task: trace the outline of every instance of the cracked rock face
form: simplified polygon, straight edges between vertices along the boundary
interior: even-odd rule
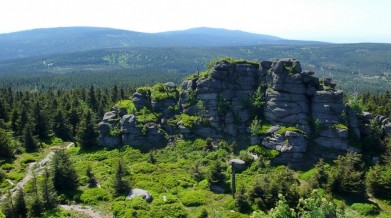
[[[326,149],[332,149],[342,151],[353,148],[349,146],[349,134],[355,134],[358,138],[366,132],[368,123],[374,120],[379,124],[384,134],[391,134],[391,121],[383,117],[374,117],[366,112],[358,117],[356,113],[343,104],[343,92],[335,89],[336,85],[330,78],[320,79],[316,77],[312,71],[303,71],[300,62],[294,59],[282,59],[274,61],[263,61],[259,64],[242,61],[224,61],[216,63],[213,68],[200,75],[184,81],[181,86],[181,92],[175,97],[160,98],[156,101],[151,100],[150,91],[137,92],[133,94],[132,99],[137,110],[147,107],[162,115],[156,121],[140,124],[136,115],[132,114],[126,114],[126,110],[120,108],[106,113],[99,124],[100,138],[100,144],[105,146],[132,145],[152,148],[167,145],[167,138],[181,137],[186,139],[205,138],[231,140],[243,145],[259,144],[266,148],[280,150],[280,155],[276,162],[288,164],[292,161],[304,161],[304,155],[308,150],[310,137],[316,145]],[[267,121],[272,127],[263,135],[251,135],[250,126],[257,115],[260,120]],[[184,115],[203,118],[193,122],[191,126],[182,120],[178,121],[176,117]],[[255,111],[250,107],[256,93],[262,98],[262,105]],[[119,126],[121,131],[118,136],[110,136],[110,130],[115,126]],[[301,131],[287,131],[282,134],[278,134],[278,130],[283,127],[291,127]],[[173,89],[178,91],[176,84],[170,82],[163,85],[167,89]]]

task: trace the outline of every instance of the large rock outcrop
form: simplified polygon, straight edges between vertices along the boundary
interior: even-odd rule
[[[198,137],[234,141],[243,145],[259,144],[266,148],[280,151],[280,155],[275,159],[275,163],[289,163],[293,164],[305,161],[304,156],[310,148],[319,147],[330,151],[345,151],[349,149],[359,151],[359,148],[352,147],[349,139],[352,135],[356,138],[361,136],[365,130],[364,116],[360,116],[343,103],[343,92],[336,89],[336,85],[329,77],[322,80],[314,76],[314,72],[308,71],[303,71],[299,62],[293,59],[281,59],[273,62],[269,61],[264,61],[260,63],[226,60],[218,62],[205,72],[198,75],[194,75],[185,80],[179,89],[174,83],[159,84],[152,87],[139,88],[133,95],[131,101],[134,105],[131,114],[125,114],[119,109],[107,112],[99,125],[100,135],[100,144],[106,146],[131,145],[147,149],[165,146],[168,142],[177,138],[194,138]],[[381,124],[384,134],[389,134],[391,130],[391,122],[384,118],[377,117],[376,121]]]

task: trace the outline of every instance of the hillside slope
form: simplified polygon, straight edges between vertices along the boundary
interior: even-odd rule
[[[0,60],[4,60],[53,54],[67,53],[78,51],[85,51],[94,49],[111,48],[138,47],[201,47],[224,46],[240,46],[255,45],[276,44],[280,45],[295,44],[325,44],[320,42],[316,42],[293,40],[289,40],[267,35],[255,34],[239,31],[235,31],[223,29],[205,28],[196,28],[187,30],[156,33],[146,33],[115,29],[108,28],[86,27],[65,27],[59,28],[37,29],[5,34],[0,34]]]

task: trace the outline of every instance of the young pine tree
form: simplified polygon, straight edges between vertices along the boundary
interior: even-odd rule
[[[10,148],[11,138],[5,130],[1,129],[0,130],[0,158],[11,158],[13,156],[11,146]]]
[[[24,193],[22,189],[18,189],[15,198],[15,211],[16,217],[21,217],[23,218],[27,217],[27,208],[25,200]]]
[[[29,205],[28,214],[29,217],[41,217],[41,215],[43,211],[43,206],[39,196],[37,183],[37,179],[33,169],[32,187],[33,195],[33,197]]]
[[[78,187],[78,176],[74,167],[73,166],[72,162],[70,161],[69,156],[64,150],[60,150],[55,152],[53,158],[51,167],[53,171],[52,172],[52,179],[55,190],[59,193],[63,193],[69,191],[73,191],[77,189]]]
[[[46,138],[48,136],[49,130],[49,124],[48,119],[46,115],[42,109],[40,104],[37,102],[34,108],[34,112],[33,117],[34,115],[34,124],[35,122],[34,129],[34,134],[38,136],[41,140]]]
[[[114,177],[114,196],[117,197],[123,194],[127,194],[129,192],[130,188],[129,184],[125,178],[125,177],[128,173],[124,167],[123,163],[124,162],[120,161],[118,163]]]
[[[44,178],[41,184],[41,186],[43,205],[44,209],[46,210],[54,208],[57,204],[56,197],[57,199],[57,195],[53,185],[53,182],[50,175],[48,170],[45,168],[43,176]]]
[[[33,135],[31,129],[29,125],[27,125],[24,131],[23,137],[24,145],[25,148],[27,152],[33,152],[37,150],[38,148],[38,144]]]
[[[98,144],[97,138],[99,134],[96,129],[93,119],[92,112],[88,110],[80,124],[79,128],[77,132],[77,138],[79,143],[82,148],[87,149],[97,146]]]
[[[53,126],[53,130],[57,137],[62,138],[60,139],[66,140],[70,139],[71,130],[70,129],[69,125],[68,125],[63,113],[62,110],[58,110],[54,118]]]
[[[3,203],[2,207],[2,211],[4,214],[6,218],[10,217],[11,218],[17,217],[15,211],[14,203],[11,192],[8,190],[6,199]]]

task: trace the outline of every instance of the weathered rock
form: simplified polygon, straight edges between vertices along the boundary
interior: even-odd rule
[[[132,100],[137,110],[142,109],[144,107],[148,106],[150,104],[150,100],[147,96],[137,92],[135,92],[132,97]]]
[[[280,151],[280,155],[272,162],[298,165],[305,161],[304,156],[312,146],[308,147],[308,136],[318,134],[314,139],[316,147],[324,150],[315,154],[311,159],[324,156],[335,157],[349,149],[355,149],[348,146],[348,132],[365,138],[369,132],[369,123],[375,120],[385,134],[391,134],[391,121],[385,117],[379,116],[374,118],[368,113],[359,116],[343,104],[343,92],[335,90],[336,84],[329,78],[324,79],[322,84],[312,71],[302,71],[300,62],[293,59],[282,59],[273,62],[267,61],[256,64],[243,61],[236,62],[224,61],[216,63],[213,69],[208,69],[208,75],[202,74],[185,81],[181,85],[182,89],[179,98],[156,99],[150,100],[151,93],[141,91],[133,94],[132,98],[137,110],[134,114],[139,114],[141,108],[146,107],[158,115],[159,123],[138,123],[136,115],[126,115],[124,109],[114,109],[106,114],[98,125],[100,133],[100,142],[106,146],[117,146],[116,144],[128,144],[143,148],[154,148],[164,146],[168,142],[167,138],[177,138],[192,139],[201,137],[217,140],[222,139],[235,141],[244,145],[255,144]],[[273,126],[266,134],[252,135],[249,127],[256,115],[259,120],[267,121]],[[190,116],[196,116],[201,119],[193,122],[190,129],[181,122],[174,126],[172,122],[178,118],[180,113],[185,113]],[[121,127],[120,137],[110,136],[110,129],[117,125]],[[278,134],[280,129],[287,126],[299,128],[303,131],[287,131],[283,134]],[[256,96],[258,103],[262,105],[257,112],[252,103]],[[177,85],[169,82],[164,85],[168,89],[175,89]],[[320,125],[319,129],[314,129],[316,125]],[[342,124],[348,125],[349,131]],[[189,120],[196,119],[189,116]]]
[[[104,114],[103,121],[109,121],[109,122],[113,120],[115,120],[119,118],[118,115],[119,114],[115,111],[110,111],[112,112],[107,112]]]
[[[176,89],[177,87],[178,86],[174,83],[172,82],[168,82],[166,83],[165,84],[166,89],[167,88]]]
[[[103,121],[102,121],[98,124],[98,128],[100,132],[100,134],[105,135],[109,133],[111,126],[111,124],[107,122]]]
[[[122,144],[121,140],[121,136],[119,135],[117,136],[106,136],[100,137],[98,143],[102,146],[109,147],[111,148],[116,147]]]
[[[136,189],[132,189],[126,198],[128,199],[132,199],[136,197],[141,197],[147,201],[147,202],[151,202],[152,200],[152,195],[147,191],[143,189],[135,188]]]

